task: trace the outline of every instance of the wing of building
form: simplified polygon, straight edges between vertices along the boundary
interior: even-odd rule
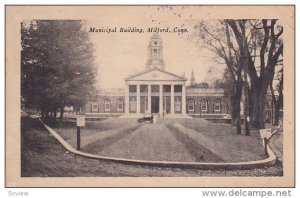
[[[85,106],[84,110],[86,114],[90,114],[112,116],[117,116],[121,115],[130,117],[134,116],[139,117],[146,113],[158,114],[162,117],[169,116],[173,116],[184,117],[188,115],[192,116],[207,117],[218,117],[228,114],[228,108],[227,101],[224,95],[224,90],[220,89],[212,89],[206,86],[187,86],[187,78],[166,71],[166,67],[163,58],[163,44],[161,39],[157,33],[151,37],[148,48],[148,58],[144,72],[134,74],[124,79],[126,86],[119,89],[99,90],[98,94],[89,102]]]

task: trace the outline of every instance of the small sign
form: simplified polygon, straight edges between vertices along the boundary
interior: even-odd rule
[[[77,115],[76,123],[77,127],[81,127],[85,126],[85,115]]]
[[[269,139],[271,137],[272,133],[271,132],[271,128],[267,129],[261,129],[260,132],[261,138],[265,138]]]

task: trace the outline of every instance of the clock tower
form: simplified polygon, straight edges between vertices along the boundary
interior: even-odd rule
[[[148,50],[148,59],[146,67],[149,71],[149,69],[158,68],[158,69],[165,70],[165,64],[163,60],[162,50],[163,48],[161,39],[157,33],[155,33],[151,38],[149,43]]]

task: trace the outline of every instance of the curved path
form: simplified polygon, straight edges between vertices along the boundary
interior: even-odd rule
[[[268,165],[274,165],[276,158],[274,154],[268,146],[269,157],[265,159],[261,160],[254,161],[225,163],[207,162],[185,162],[173,161],[141,160],[132,159],[124,158],[111,157],[101,156],[84,152],[79,151],[75,149],[71,146],[53,130],[45,124],[40,120],[46,128],[51,134],[53,136],[69,151],[75,154],[81,155],[87,157],[111,161],[118,162],[141,165],[156,166],[180,167],[190,168],[210,169],[245,169],[262,167]]]

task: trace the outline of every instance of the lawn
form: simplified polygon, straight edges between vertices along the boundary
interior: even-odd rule
[[[248,170],[222,170],[216,171],[192,169],[157,167],[152,167],[117,163],[88,158],[73,154],[65,150],[61,144],[52,137],[49,134],[38,120],[27,117],[21,117],[21,177],[137,177],[183,177],[216,176],[251,176],[255,177],[278,176],[283,176],[283,168],[281,162],[273,166]]]
[[[88,121],[82,130],[81,135],[81,151],[104,156],[132,159],[159,161],[203,162],[235,162],[259,160],[266,158],[261,142],[258,131],[252,131],[251,136],[240,135],[236,135],[234,127],[228,124],[212,123],[201,118],[187,119],[162,119],[156,124],[141,124],[137,123],[136,119],[116,118],[110,118],[100,121]],[[74,147],[76,147],[76,132],[75,121],[66,121],[59,125],[52,126],[54,130],[60,134],[66,141]]]
[[[172,130],[177,132],[175,133],[181,134],[181,137],[185,137],[187,139],[193,140],[194,144],[191,143],[187,144],[190,148],[190,150],[195,150],[197,147],[193,145],[200,145],[210,151],[214,154],[218,156],[225,162],[231,162],[252,161],[267,158],[264,154],[264,150],[259,138],[233,134],[233,133],[220,132],[215,134],[211,134],[214,132],[201,132],[185,127],[178,123],[167,126]],[[203,156],[206,157],[205,153]]]
[[[214,161],[218,159],[211,153],[206,153],[207,158],[200,159],[188,150],[186,146],[182,141],[178,141],[165,125],[161,124],[144,124],[127,137],[118,141],[107,147],[97,154],[133,159],[137,159],[159,161],[180,161],[185,162],[206,161]],[[207,152],[207,149],[203,148],[198,152]]]
[[[106,145],[110,143],[111,141],[115,141],[117,136],[118,137],[120,138],[124,136],[122,134],[120,137],[118,135],[124,132],[134,130],[139,124],[132,121],[130,122],[126,119],[121,121],[117,119],[113,118],[108,121],[107,120],[97,121],[86,121],[86,126],[81,128],[81,148],[90,147],[95,142],[100,141],[105,142]],[[66,120],[62,122],[50,125],[54,130],[72,146],[76,149],[77,133],[76,122],[73,120]],[[90,149],[86,150],[90,152]]]
[[[173,121],[166,121],[173,130],[177,130],[199,143],[199,144],[212,151],[217,155],[221,157],[224,161],[228,162],[249,161],[262,159],[266,158],[258,130],[251,130],[251,136],[237,135],[235,127],[228,124],[214,123],[204,120],[200,118],[195,118],[193,119],[188,119]]]

